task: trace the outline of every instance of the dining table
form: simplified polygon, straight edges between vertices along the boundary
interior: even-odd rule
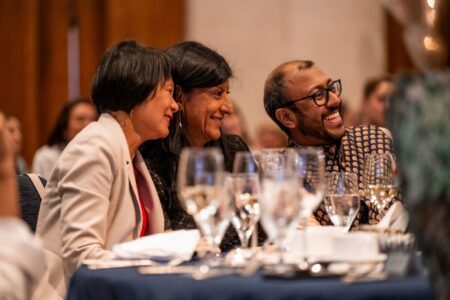
[[[67,299],[72,300],[113,299],[152,299],[171,300],[194,299],[198,300],[207,299],[229,300],[244,299],[274,300],[289,299],[365,299],[406,299],[434,299],[432,287],[424,269],[417,259],[412,269],[406,276],[398,277],[389,276],[383,280],[344,282],[340,276],[295,276],[288,278],[272,275],[260,270],[248,276],[243,276],[239,273],[229,274],[199,280],[188,274],[142,274],[139,267],[130,267],[91,269],[84,265],[77,269],[72,278],[69,285]]]

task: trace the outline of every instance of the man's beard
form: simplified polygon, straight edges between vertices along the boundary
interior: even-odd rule
[[[343,135],[339,134],[334,135],[327,131],[322,125],[322,123],[315,123],[318,125],[316,126],[311,122],[307,122],[305,121],[306,119],[304,114],[299,110],[297,110],[297,116],[298,114],[297,121],[298,119],[297,127],[300,132],[304,135],[307,136],[311,136],[322,139],[331,143],[335,142],[341,139]]]

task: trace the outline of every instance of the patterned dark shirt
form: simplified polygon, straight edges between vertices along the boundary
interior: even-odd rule
[[[393,152],[393,147],[391,138],[378,126],[371,125],[367,126],[348,127],[343,137],[337,142],[333,144],[323,146],[326,163],[325,167],[327,172],[332,172],[343,171],[356,173],[358,177],[359,194],[361,202],[361,208],[353,223],[354,227],[360,224],[377,224],[381,218],[376,207],[366,197],[364,191],[363,176],[364,162],[366,155],[373,153]],[[323,201],[314,213],[317,220],[323,225],[332,225],[330,218],[326,211]],[[290,139],[289,147],[302,147]],[[391,203],[401,198],[399,193]]]

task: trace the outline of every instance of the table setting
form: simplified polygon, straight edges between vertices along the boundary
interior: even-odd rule
[[[360,208],[357,177],[351,172],[325,172],[323,155],[319,149],[272,149],[260,152],[257,161],[248,153],[238,153],[232,175],[223,171],[223,156],[217,149],[185,149],[181,156],[178,174],[178,190],[180,202],[197,223],[198,230],[179,230],[149,236],[113,246],[114,257],[110,260],[86,260],[72,278],[67,299],[95,299],[101,296],[118,297],[127,293],[135,298],[182,299],[212,298],[223,299],[247,298],[252,299],[276,299],[285,297],[301,299],[314,295],[319,299],[331,297],[334,291],[346,299],[390,299],[395,296],[399,299],[419,299],[432,298],[431,288],[420,262],[420,254],[415,247],[414,235],[407,233],[408,215],[400,202],[390,203],[392,199],[393,174],[383,165],[383,172],[374,172],[364,178],[368,197],[382,213],[383,217],[377,225],[351,226]],[[226,253],[216,251],[229,224],[235,227],[242,245]],[[310,226],[308,220],[322,200],[334,226]],[[252,236],[259,221],[269,237],[263,245],[256,245]],[[394,284],[406,287],[392,290]]]

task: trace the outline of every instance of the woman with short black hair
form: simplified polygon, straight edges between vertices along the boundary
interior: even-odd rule
[[[169,134],[169,124],[178,107],[173,98],[172,63],[170,58],[163,52],[140,45],[133,41],[125,41],[117,44],[106,51],[95,73],[92,88],[92,97],[100,116],[98,121],[92,123],[82,130],[63,151],[48,180],[45,196],[41,204],[37,228],[37,232],[42,238],[48,265],[48,274],[41,284],[38,294],[41,299],[61,299],[65,297],[68,282],[75,269],[86,259],[108,259],[112,257],[111,247],[115,244],[124,242],[146,235],[162,232],[164,228],[164,218],[158,195],[138,148],[142,143],[148,140],[164,138]]]

